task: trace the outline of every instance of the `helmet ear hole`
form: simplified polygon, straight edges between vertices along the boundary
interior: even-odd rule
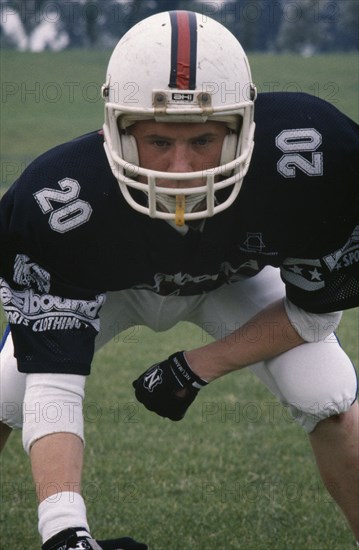
[[[220,165],[226,164],[232,161],[236,158],[237,147],[238,143],[238,135],[235,133],[230,133],[225,136],[223,143],[220,161]]]
[[[132,165],[139,166],[139,158],[137,145],[136,140],[134,136],[130,134],[121,134],[121,142],[123,158],[126,162]]]

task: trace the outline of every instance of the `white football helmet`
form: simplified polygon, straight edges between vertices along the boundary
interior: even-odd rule
[[[105,101],[105,120],[104,125],[105,149],[111,167],[126,200],[134,209],[151,217],[175,221],[178,226],[186,221],[205,218],[222,211],[233,203],[239,192],[244,177],[248,170],[254,143],[254,103],[256,95],[247,58],[238,40],[224,27],[213,19],[194,12],[184,11],[171,11],[153,15],[132,27],[119,42],[113,52],[108,65],[106,81],[102,88],[102,94]],[[224,141],[220,163],[218,167],[198,172],[177,173],[152,170],[140,166],[135,138],[125,130],[137,121],[150,119],[161,122],[183,122],[204,123],[209,120],[226,122],[229,132]],[[159,187],[155,182],[160,179],[183,181],[200,178],[206,184],[189,189]],[[218,191],[228,187],[228,191],[218,197]],[[136,190],[143,191],[147,196],[144,201],[143,193],[139,194]]]

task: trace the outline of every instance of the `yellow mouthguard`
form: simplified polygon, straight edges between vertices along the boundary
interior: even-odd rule
[[[183,195],[176,195],[176,203],[175,220],[175,224],[178,226],[183,226],[185,222],[184,216],[185,212],[185,195],[181,194]]]

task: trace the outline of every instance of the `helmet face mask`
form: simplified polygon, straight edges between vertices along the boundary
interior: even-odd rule
[[[180,226],[187,221],[206,218],[222,211],[233,203],[238,194],[249,165],[254,143],[254,126],[253,118],[255,91],[246,55],[236,38],[220,24],[211,19],[192,12],[179,11],[156,14],[137,24],[125,34],[116,47],[109,62],[106,82],[103,87],[103,96],[105,100],[105,121],[104,125],[105,149],[112,170],[127,202],[136,210],[155,218],[173,220]],[[163,172],[139,166],[139,161],[136,140],[128,130],[131,125],[140,120],[150,120],[163,123],[205,123],[209,121],[225,122],[230,130],[224,141],[220,163],[217,167],[194,172]],[[157,184],[160,179],[181,181],[180,187],[161,187]],[[148,205],[136,200],[136,188],[148,196]],[[228,187],[225,198],[221,203],[215,196],[216,192]],[[199,187],[186,188],[186,182],[198,179],[201,183]]]

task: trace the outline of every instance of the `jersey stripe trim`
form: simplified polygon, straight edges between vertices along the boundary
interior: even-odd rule
[[[171,39],[171,66],[169,87],[184,90],[191,89],[195,89],[196,85],[196,71],[197,49],[197,27],[196,16],[193,12],[177,11],[169,12],[172,30]]]

